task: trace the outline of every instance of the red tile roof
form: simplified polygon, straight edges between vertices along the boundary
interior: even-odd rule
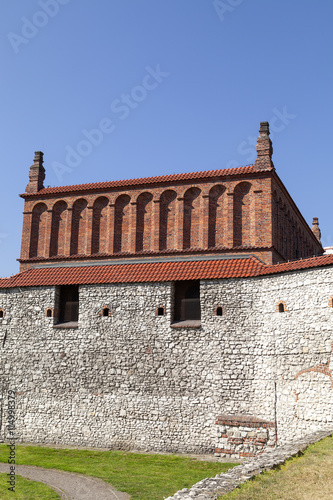
[[[264,275],[280,273],[291,271],[313,268],[326,266],[333,265],[333,254],[326,255],[305,259],[298,260],[269,266],[264,266],[264,268],[259,275]]]
[[[144,185],[165,183],[186,181],[193,180],[197,181],[201,179],[219,177],[247,174],[258,172],[258,171],[253,165],[249,166],[227,169],[216,170],[167,175],[125,180],[91,183],[67,186],[53,187],[45,188],[35,193],[24,193],[19,196],[24,197],[36,197],[55,194],[94,190],[104,190],[114,188],[120,188]]]
[[[249,276],[257,276],[263,265],[256,257],[248,257],[250,258],[215,260],[208,260],[177,262],[144,263],[103,265],[72,267],[50,267],[30,269],[6,279],[0,280],[0,288],[12,287],[43,286],[81,284],[131,283],[148,282],[161,282],[183,280],[225,278]]]
[[[172,281],[202,279],[202,280],[250,277],[256,277],[285,272],[312,268],[333,265],[333,254],[329,255],[300,260],[276,265],[266,265],[253,256],[246,258],[236,258],[216,260],[200,260],[177,262],[167,262],[122,264],[56,267],[50,267],[30,269],[9,278],[0,279],[0,288],[5,288],[83,284],[135,283],[146,282],[168,282]]]

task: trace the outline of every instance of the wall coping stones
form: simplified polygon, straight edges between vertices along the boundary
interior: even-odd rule
[[[177,492],[172,497],[168,497],[164,500],[186,500],[193,499],[200,500],[217,499],[218,497],[231,491],[246,481],[258,475],[262,472],[283,464],[287,459],[297,455],[305,450],[308,446],[333,434],[333,427],[329,426],[320,431],[306,435],[301,439],[287,444],[272,450],[267,451],[253,459],[244,461],[242,464],[231,469],[224,473],[217,475],[213,478],[205,478],[197,483],[189,489],[183,489]]]

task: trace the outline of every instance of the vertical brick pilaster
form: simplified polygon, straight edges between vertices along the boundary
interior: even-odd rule
[[[137,218],[137,202],[130,202],[130,217],[129,238],[129,252],[131,253],[135,253],[136,249],[136,240]]]
[[[225,243],[228,248],[232,248],[233,246],[234,234],[233,236],[234,228],[233,229],[234,221],[234,193],[232,192],[228,192],[226,197],[227,203],[227,235],[225,241]]]
[[[199,244],[200,248],[205,249],[207,249],[209,245],[208,244],[209,222],[209,201],[210,199],[208,194],[206,194],[201,196],[201,209],[200,214],[201,212],[200,221],[200,229]]]
[[[43,256],[47,258],[50,256],[50,248],[51,238],[52,222],[53,210],[48,208],[47,212],[46,227],[45,239],[45,243],[43,252]]]
[[[178,199],[177,197],[176,212],[176,229],[175,248],[179,250],[183,250],[183,240],[184,218],[184,199],[183,197],[179,197]]]
[[[23,259],[28,259],[29,257],[30,245],[31,236],[32,216],[32,211],[24,211],[23,214],[23,227],[22,234],[21,253],[20,258]]]
[[[152,211],[153,209],[152,218],[152,241],[151,250],[155,252],[159,251],[160,223],[160,199],[154,199],[153,202],[153,206]]]
[[[251,232],[252,238],[251,244],[256,246],[260,246],[264,244],[263,238],[264,234],[265,224],[265,220],[263,220],[262,208],[262,194],[263,194],[262,190],[258,189],[253,191],[254,199],[254,217],[251,217]]]
[[[73,208],[67,208],[67,218],[66,223],[65,240],[65,244],[64,246],[65,250],[64,252],[65,256],[70,256],[71,240],[72,226]]]
[[[85,244],[84,246],[86,255],[91,255],[92,251],[92,238],[93,230],[92,232],[93,220],[93,205],[89,205],[88,207],[87,205],[87,221],[85,239]]]
[[[115,203],[110,203],[108,207],[108,254],[112,254],[114,250],[114,241],[115,221]]]

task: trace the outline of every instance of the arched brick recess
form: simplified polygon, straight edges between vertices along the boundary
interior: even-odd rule
[[[46,230],[47,218],[47,205],[43,203],[39,203],[35,205],[32,211],[31,234],[30,245],[29,258],[38,257],[45,257]]]
[[[168,190],[163,192],[160,198],[160,206],[159,229],[159,250],[163,250],[173,248],[175,248],[175,241],[176,219],[176,203],[177,193],[172,190]]]
[[[87,208],[88,202],[84,199],[78,199],[73,205],[72,225],[71,232],[71,242],[70,251],[71,255],[81,254],[85,254],[86,250],[86,239],[88,231],[87,224]]]
[[[107,215],[109,200],[107,197],[100,197],[95,200],[93,207],[92,234],[92,254],[101,253],[107,253],[108,249],[108,219]]]
[[[115,202],[114,229],[114,244],[113,249],[114,253],[123,252],[130,252],[130,243],[129,239],[130,229],[130,202],[131,200],[129,195],[124,194],[118,197]]]
[[[209,195],[209,213],[208,218],[209,222],[208,233],[208,247],[222,246],[226,244],[224,240],[224,223],[225,219],[224,214],[224,194],[226,190],[224,186],[220,185],[216,185],[211,188]]]
[[[56,203],[53,207],[52,212],[51,234],[50,249],[50,256],[64,255],[65,253],[66,232],[67,218],[68,214],[67,209],[67,203],[61,200]]]
[[[191,248],[199,247],[200,235],[200,196],[201,190],[196,187],[192,187],[185,192],[184,197],[184,212],[183,235],[183,249]]]
[[[247,182],[242,182],[237,185],[234,191],[233,212],[233,246],[242,246],[251,245],[252,229],[251,215],[253,218],[253,213],[251,214],[251,183]]]
[[[145,192],[139,195],[137,199],[137,206],[136,229],[136,240],[135,251],[147,251],[151,250],[152,246],[152,224],[153,196],[151,193]]]

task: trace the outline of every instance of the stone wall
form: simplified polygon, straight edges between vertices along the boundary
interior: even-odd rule
[[[333,312],[330,302],[333,292],[333,268],[327,267],[256,278],[201,281],[201,328],[172,328],[173,283],[157,283],[80,286],[79,328],[54,328],[53,317],[46,317],[46,310],[55,308],[56,288],[50,287],[0,290],[0,308],[4,313],[0,320],[2,393],[4,398],[1,437],[7,437],[7,390],[16,390],[16,426],[19,439],[25,441],[161,451],[213,453],[219,446],[217,417],[221,415],[252,417],[274,423],[276,427],[277,442],[281,444],[333,422],[332,362]],[[276,306],[283,300],[287,311],[279,313]],[[160,307],[165,307],[165,316],[157,316],[155,310]],[[110,315],[105,317],[100,314],[103,307],[110,308]],[[217,305],[222,307],[223,316],[215,315]]]
[[[240,458],[257,456],[262,453],[264,449],[275,448],[276,444],[275,422],[268,422],[261,419],[247,416],[238,416],[222,415],[217,418],[217,441],[215,451],[215,456],[220,457],[227,457],[231,456]]]

